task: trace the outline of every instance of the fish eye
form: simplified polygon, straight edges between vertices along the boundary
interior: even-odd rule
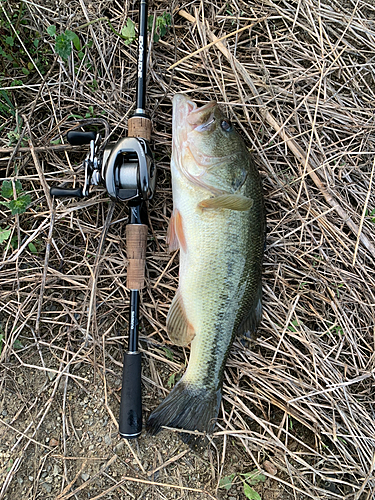
[[[222,130],[224,130],[226,132],[230,132],[233,128],[232,123],[228,120],[223,120],[220,125],[221,125]]]

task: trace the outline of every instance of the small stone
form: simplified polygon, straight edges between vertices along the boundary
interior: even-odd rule
[[[91,476],[87,473],[83,473],[82,472],[81,477],[83,480],[83,481],[87,481],[90,477]]]
[[[88,448],[91,452],[94,448],[94,445],[92,444],[90,444]]]
[[[110,435],[108,434],[106,434],[104,438],[104,440],[105,444],[109,446],[109,444],[110,446],[112,441]]]
[[[57,476],[60,472],[61,470],[60,468],[56,463],[53,468],[53,476]]]
[[[29,481],[33,481],[34,480],[33,476],[30,476],[28,477]]]
[[[125,445],[124,440],[122,440],[115,446],[114,451],[117,454],[123,449]]]
[[[52,485],[47,483],[42,483],[42,487],[48,492],[46,493],[50,493],[52,489]]]
[[[267,460],[263,463],[263,467],[265,471],[271,475],[275,476],[277,474],[278,470],[276,466],[271,462]]]
[[[51,438],[49,442],[49,445],[53,447],[57,446],[59,445],[59,441],[57,439],[53,438]]]

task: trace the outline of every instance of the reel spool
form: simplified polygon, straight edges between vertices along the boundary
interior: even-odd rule
[[[81,198],[89,196],[91,186],[100,184],[104,186],[112,200],[137,204],[152,198],[155,190],[156,178],[156,171],[153,154],[147,140],[141,137],[129,137],[121,138],[117,143],[105,145],[104,149],[99,147],[100,135],[93,132],[73,131],[67,132],[67,140],[72,145],[78,145],[89,144],[89,152],[83,163],[85,174],[85,182],[83,188],[70,189],[63,186],[55,186],[50,189],[51,195],[57,197],[74,197]]]

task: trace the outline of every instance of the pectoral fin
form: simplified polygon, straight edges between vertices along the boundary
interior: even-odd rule
[[[198,206],[201,208],[210,209],[217,209],[221,208],[239,211],[246,211],[250,209],[253,205],[253,199],[249,198],[242,195],[234,194],[225,194],[210,198],[209,198],[200,202]]]
[[[187,246],[183,228],[183,224],[181,215],[177,208],[173,212],[169,222],[167,233],[167,243],[169,246],[169,251],[172,252],[180,248],[186,251]]]
[[[193,340],[195,333],[193,326],[189,322],[187,318],[180,291],[178,290],[173,300],[167,316],[166,324],[167,328],[167,332],[170,339],[175,345],[182,346],[186,346]]]

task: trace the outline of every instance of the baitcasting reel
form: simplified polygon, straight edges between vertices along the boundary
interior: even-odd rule
[[[83,163],[85,174],[85,180],[83,188],[71,189],[57,186],[51,187],[50,194],[56,197],[73,197],[82,198],[88,196],[90,191],[90,186],[102,184],[106,189],[111,199],[118,201],[130,201],[135,204],[151,199],[154,193],[156,181],[156,171],[153,154],[147,140],[141,137],[129,137],[121,138],[116,144],[108,144],[101,147],[101,140],[100,135],[93,132],[84,132],[72,130],[67,133],[67,140],[72,145],[89,144],[89,152]],[[129,120],[139,119],[138,117],[134,117]]]

